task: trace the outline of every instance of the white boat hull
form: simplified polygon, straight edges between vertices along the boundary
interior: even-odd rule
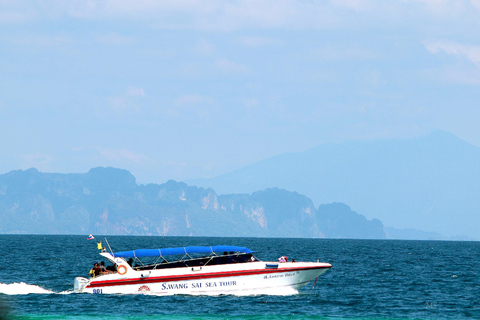
[[[127,266],[127,271],[123,276],[117,273],[98,276],[94,279],[88,279],[79,277],[75,278],[74,288],[76,292],[82,292],[102,294],[125,293],[123,294],[143,293],[166,294],[232,294],[238,292],[290,287],[294,289],[300,288],[315,279],[331,267],[328,263],[301,262],[293,263],[258,262],[243,263],[197,267],[187,267],[137,271]]]

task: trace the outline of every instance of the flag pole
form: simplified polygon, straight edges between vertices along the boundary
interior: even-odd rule
[[[109,246],[110,251],[112,254],[113,257],[113,252],[110,246],[106,237],[105,236],[105,241],[106,241],[108,248]]]

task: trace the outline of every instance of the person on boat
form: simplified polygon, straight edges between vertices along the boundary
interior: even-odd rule
[[[99,275],[101,274],[101,269],[99,263],[95,263],[93,268],[90,270],[89,274],[94,278]]]
[[[133,258],[131,258],[128,260],[128,264],[132,267],[133,262]]]
[[[102,274],[106,274],[113,273],[113,271],[107,270],[105,266],[105,263],[106,262],[102,261],[100,263],[100,269],[101,269],[100,273]]]
[[[115,264],[111,265],[109,265],[105,268],[107,271],[111,271],[111,273],[115,273],[115,272],[117,269],[117,265]]]
[[[95,272],[94,271],[94,267],[92,267],[89,272],[89,276],[94,277]]]
[[[289,262],[288,261],[288,257],[284,256],[282,256],[277,260],[281,263]]]

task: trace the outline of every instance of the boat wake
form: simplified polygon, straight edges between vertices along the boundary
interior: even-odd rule
[[[49,290],[45,289],[37,285],[32,285],[21,282],[19,283],[14,283],[8,284],[0,283],[0,294],[13,295],[37,294],[69,294],[73,292],[71,291],[56,292]]]

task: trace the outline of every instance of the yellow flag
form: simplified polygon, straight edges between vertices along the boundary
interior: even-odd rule
[[[98,242],[100,243],[97,243],[97,248],[100,250],[102,250],[103,246],[102,248],[102,242]]]

